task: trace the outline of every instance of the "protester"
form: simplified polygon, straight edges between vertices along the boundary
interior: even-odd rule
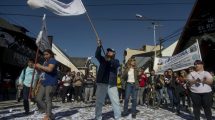
[[[179,83],[181,87],[181,91],[182,90],[180,94],[180,99],[181,97],[183,107],[185,107],[190,111],[191,109],[190,110],[191,104],[189,91],[189,87],[187,83],[187,79],[186,81],[187,77],[187,72],[185,70],[181,70],[179,76],[178,81],[179,79]],[[187,99],[187,106],[188,104],[187,108],[185,104],[186,97]]]
[[[122,82],[121,75],[119,74],[117,74],[117,87],[119,95],[120,103],[124,98],[124,92],[122,86]]]
[[[75,95],[75,99],[78,103],[79,102],[82,100],[83,100],[82,92],[83,86],[82,87],[83,83],[83,78],[80,73],[81,72],[77,72],[77,73],[74,79],[73,84]]]
[[[165,79],[161,79],[163,78],[159,76],[161,75],[156,75],[155,92],[156,90],[156,100],[157,102],[156,107],[161,107],[159,106],[163,103],[161,102],[165,100],[163,97],[163,91],[164,81],[163,80]]]
[[[150,76],[148,77],[148,81],[147,85],[148,83],[147,94],[147,101],[148,103],[147,104],[149,105],[151,101],[153,107],[155,107],[155,104],[157,95],[156,88],[155,87],[158,80],[158,76],[156,75],[154,70],[151,70],[150,72]]]
[[[176,77],[172,74],[174,73],[172,69],[171,68],[167,70],[168,74],[166,78],[165,83],[167,87],[167,90],[170,102],[170,105],[172,112],[175,112],[175,107],[177,107],[175,92],[176,84]]]
[[[180,109],[181,111],[180,102],[180,98],[183,97],[184,97],[184,93],[185,89],[184,91],[181,81],[180,82],[178,72],[174,72],[173,77],[175,81],[175,83],[173,84],[175,84],[173,88],[174,88],[173,91],[173,99],[174,105],[176,108],[176,114],[179,114],[177,115],[181,114]],[[174,113],[175,108],[173,111]]]
[[[138,70],[136,66],[136,62],[135,58],[132,58],[128,60],[125,70],[123,73],[122,77],[123,79],[126,83],[125,96],[124,105],[123,109],[122,116],[127,116],[129,114],[128,111],[128,104],[130,96],[131,96],[132,100],[132,109],[131,107],[132,118],[136,118],[136,114],[137,98],[137,94],[139,86]]]
[[[10,74],[9,73],[5,73],[4,78],[3,76],[2,90],[3,91],[5,91],[1,94],[3,94],[3,100],[9,100],[10,98],[10,93],[12,86],[12,79]]]
[[[137,97],[137,104],[143,105],[145,102],[145,94],[144,93],[146,88],[147,78],[146,74],[144,73],[144,69],[142,68],[141,67],[138,76],[139,74],[139,87]]]
[[[165,76],[163,75],[159,75],[159,79],[158,77],[159,81],[160,86],[159,84],[160,90],[159,91],[161,99],[161,104],[164,104],[166,108],[167,106],[167,97],[168,99],[167,95],[167,91],[165,83]]]
[[[98,46],[96,51],[95,56],[100,64],[96,80],[97,85],[96,96],[96,102],[95,115],[95,119],[97,120],[101,120],[102,118],[102,107],[104,103],[107,92],[108,93],[110,100],[112,104],[114,113],[114,117],[116,120],[120,119],[121,115],[120,105],[117,87],[117,68],[120,66],[119,61],[120,60],[115,59],[115,55],[116,53],[113,49],[109,48],[107,50],[105,57],[101,55],[102,47],[101,41],[99,39],[98,44]]]
[[[28,66],[22,70],[22,71],[19,77],[18,86],[22,86],[23,90],[23,102],[25,113],[25,114],[29,114],[29,102],[30,96],[29,96],[31,91],[35,86],[39,77],[38,74],[38,73],[35,69],[35,73],[33,72],[34,70],[34,61],[33,59],[29,59],[27,65],[28,63]],[[33,73],[34,75],[34,80],[33,77]],[[32,80],[33,78],[33,82]]]
[[[205,114],[207,120],[212,120],[212,113],[211,109],[212,105],[212,90],[211,86],[213,83],[213,79],[210,73],[204,70],[204,64],[201,60],[197,60],[194,62],[195,70],[196,71],[191,72],[188,76],[187,78],[189,82],[191,87],[190,86],[191,93],[191,97],[193,104],[193,111],[195,119],[196,120],[200,120],[200,112],[201,106],[204,110]]]
[[[38,107],[45,111],[46,115],[44,116],[43,120],[47,120],[54,119],[54,116],[52,112],[52,99],[56,89],[58,83],[57,70],[57,66],[58,62],[56,61],[54,57],[54,53],[49,49],[47,49],[43,52],[44,56],[45,60],[46,60],[43,65],[37,63],[35,67],[43,72],[43,78],[42,78],[40,87],[36,99],[38,103]],[[45,101],[42,99],[45,98]]]
[[[95,79],[93,76],[93,73],[91,72],[89,72],[89,74],[85,80],[84,83],[85,91],[84,89],[85,93],[85,103],[93,102],[92,101],[93,91],[94,87]]]
[[[68,96],[69,102],[71,99],[71,102],[74,102],[75,98],[75,92],[73,84],[74,78],[75,80],[76,73],[77,72],[73,71],[71,73],[71,81],[70,85],[69,98]]]
[[[63,87],[62,92],[62,103],[65,103],[65,99],[67,99],[67,102],[70,102],[71,98],[70,100],[68,93],[69,95],[70,89],[70,85],[72,80],[71,75],[71,74],[70,70],[68,70],[66,75],[62,78]]]
[[[215,75],[213,71],[210,71],[210,75],[211,74],[213,78],[213,82],[212,87],[213,92],[215,92]]]

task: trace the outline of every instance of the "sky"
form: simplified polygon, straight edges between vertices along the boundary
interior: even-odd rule
[[[132,0],[82,0],[83,3],[96,29],[105,49],[109,47],[115,49],[117,53],[116,56],[122,63],[123,59],[123,53],[126,48],[137,49],[141,48],[144,45],[154,45],[154,41],[152,23],[155,20],[161,26],[156,28],[156,36],[157,44],[159,44],[158,39],[160,37],[165,39],[164,46],[167,47],[179,38],[185,24],[195,3],[195,0]],[[41,28],[42,18],[43,14],[47,14],[46,22],[48,30],[48,34],[53,36],[54,43],[70,56],[75,57],[87,57],[94,56],[97,45],[96,41],[96,37],[88,20],[86,14],[75,16],[64,17],[58,16],[43,8],[35,9],[30,8],[27,4],[27,0],[0,0],[0,17],[1,17],[7,20],[11,23],[19,25],[24,27],[30,31],[28,35],[36,38]],[[67,4],[73,0],[58,0]],[[144,16],[144,18],[137,18],[135,14],[140,14]]]

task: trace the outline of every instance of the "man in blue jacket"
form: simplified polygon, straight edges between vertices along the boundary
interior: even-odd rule
[[[95,119],[98,120],[102,120],[102,107],[104,103],[107,92],[111,101],[114,113],[114,116],[115,120],[116,120],[120,119],[121,115],[121,112],[119,99],[117,87],[117,69],[120,65],[119,60],[115,59],[115,52],[113,49],[109,48],[108,48],[105,56],[102,56],[101,53],[102,46],[101,41],[98,41],[98,46],[96,51],[95,56],[100,64],[96,80],[97,85],[96,96],[96,102],[95,115]]]
[[[23,87],[23,100],[24,98],[23,103],[26,116],[27,115],[28,115],[30,110],[29,109],[29,94],[31,91],[30,92],[31,87],[33,88],[35,87],[39,76],[38,77],[38,73],[39,72],[35,71],[35,74],[33,82],[32,83],[32,79],[34,68],[33,69],[34,64],[34,60],[33,59],[29,59],[28,62],[28,66],[22,70],[21,74],[20,75],[18,81],[19,79],[18,83],[19,81],[18,85]]]

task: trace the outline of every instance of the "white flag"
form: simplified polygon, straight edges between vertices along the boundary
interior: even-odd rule
[[[46,20],[46,15],[44,14],[42,21],[42,28],[38,35],[37,40],[36,38],[36,43],[38,47],[41,51],[43,51],[47,49],[51,49],[51,44],[49,40],[48,41],[48,37],[46,25],[46,22],[45,18]]]
[[[71,2],[67,4],[61,2],[57,0],[29,0],[27,1],[28,5],[29,5],[33,8],[38,8],[43,7],[50,10],[51,11],[56,14],[60,16],[71,16],[78,15],[82,14],[86,12],[86,10],[81,0],[74,0]]]

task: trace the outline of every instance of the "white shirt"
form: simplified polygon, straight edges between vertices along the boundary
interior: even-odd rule
[[[210,73],[206,71],[202,71],[198,72],[194,71],[190,73],[187,77],[189,81],[193,81],[195,78],[195,80],[199,78],[202,82],[204,78],[211,79],[212,79],[212,77]],[[197,84],[193,84],[190,89],[192,91],[190,92],[197,93],[207,93],[212,91],[211,86],[207,85],[209,84],[198,83]]]
[[[63,77],[62,80],[64,86],[70,86],[71,82],[71,80],[72,80],[70,76],[67,75]]]
[[[130,68],[128,72],[128,78],[127,82],[132,83],[136,82],[135,81],[134,74],[134,69],[132,68]]]

